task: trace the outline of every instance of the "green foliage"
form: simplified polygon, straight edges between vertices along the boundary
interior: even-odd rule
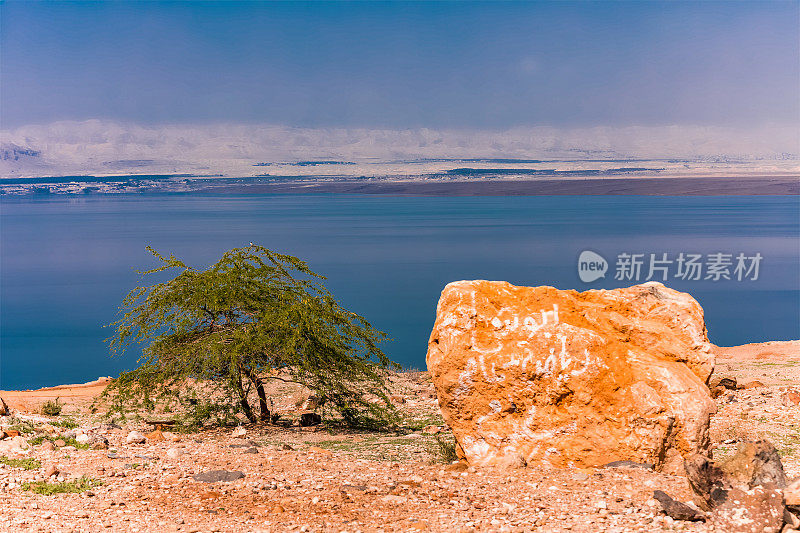
[[[454,439],[447,438],[440,435],[435,435],[435,446],[432,447],[431,452],[438,461],[448,464],[458,460],[455,441]]]
[[[66,419],[64,420],[59,420],[49,423],[53,426],[60,427],[67,429],[74,429],[80,425],[72,419]]]
[[[22,434],[31,433],[35,431],[33,424],[27,421],[23,421],[18,419],[14,419],[16,422],[8,427],[9,430],[14,430],[18,431]]]
[[[30,482],[23,483],[23,490],[30,491],[38,494],[47,495],[51,495],[59,493],[81,493],[97,486],[102,485],[102,482],[85,476],[75,479],[77,480],[51,483],[46,481]]]
[[[55,441],[59,440],[63,440],[66,446],[72,446],[78,449],[90,449],[91,445],[84,443],[80,443],[73,437],[60,437],[56,436],[54,437],[42,435],[39,435],[28,440],[29,445],[38,445],[46,440],[54,443]]]
[[[205,271],[191,268],[171,254],[168,258],[147,247],[162,265],[140,274],[147,276],[176,270],[178,275],[167,281],[135,288],[126,296],[120,309],[122,318],[113,323],[117,333],[107,341],[113,354],[120,354],[133,345],[143,345],[139,368],[122,374],[105,391],[113,413],[133,409],[152,410],[157,402],[175,400],[189,407],[186,389],[193,384],[207,402],[192,405],[189,413],[227,415],[225,409],[232,408],[243,413],[251,422],[270,420],[269,404],[264,385],[270,380],[290,381],[307,387],[350,425],[374,425],[385,427],[397,420],[385,384],[386,369],[397,368],[377,346],[387,337],[362,317],[341,307],[312,270],[302,260],[253,245],[231,250]],[[259,417],[251,404],[253,395],[258,398]]]
[[[41,409],[41,413],[46,416],[58,416],[61,412],[63,407],[58,398],[54,400],[48,400],[43,404]]]
[[[32,458],[14,459],[10,459],[5,456],[0,456],[0,463],[7,465],[14,468],[22,468],[26,470],[33,470],[37,469],[41,467],[41,463],[39,460]]]

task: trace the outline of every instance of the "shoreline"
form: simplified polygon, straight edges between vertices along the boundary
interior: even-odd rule
[[[657,196],[734,196],[757,195],[792,196],[800,195],[800,176],[794,175],[751,177],[655,177],[543,179],[530,180],[432,181],[409,180],[379,181],[367,181],[347,180],[326,182],[321,181],[235,185],[220,185],[194,192],[217,194],[297,194],[320,193],[445,197],[468,196],[539,196],[562,195],[634,195]]]
[[[790,340],[786,341],[768,341],[727,347],[712,345],[717,363],[722,367],[732,364],[760,361],[771,364],[778,362],[800,362],[800,340]],[[57,398],[66,399],[65,404],[93,398],[100,394],[113,379],[112,377],[100,377],[89,382],[77,384],[65,384],[36,389],[14,390],[0,390],[0,395],[10,407],[17,407],[30,408],[33,404]]]

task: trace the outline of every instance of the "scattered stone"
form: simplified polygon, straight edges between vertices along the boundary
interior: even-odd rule
[[[240,471],[214,470],[196,474],[192,477],[197,481],[208,483],[221,482],[231,482],[245,477],[244,473]]]
[[[655,490],[653,497],[660,503],[663,510],[667,515],[676,520],[687,521],[701,521],[706,519],[705,514],[690,506],[681,502],[675,500],[661,490]]]
[[[45,478],[49,478],[53,476],[57,476],[59,474],[59,470],[56,466],[51,464],[44,469],[44,476]]]
[[[89,442],[91,449],[96,450],[103,450],[109,448],[109,444],[108,439],[102,436],[96,435],[91,438]]]
[[[167,458],[170,459],[174,460],[180,457],[184,453],[182,449],[176,448],[169,448],[166,453]]]
[[[48,440],[44,440],[41,444],[39,448],[40,450],[45,451],[52,451],[56,449],[56,447],[52,442]]]
[[[650,463],[638,463],[633,461],[625,460],[620,460],[618,461],[613,461],[603,465],[603,468],[636,468],[648,470],[654,470],[654,465]]]
[[[8,429],[4,431],[4,438],[21,436],[20,432],[17,430],[14,430]]]
[[[785,527],[792,529],[796,529],[800,528],[800,518],[796,514],[792,512],[787,508],[784,512],[784,517]]]
[[[80,444],[84,444],[88,443],[91,438],[90,436],[84,433],[83,433],[76,435],[75,440]]]
[[[441,432],[441,428],[439,426],[435,425],[428,425],[423,429],[423,433],[426,434],[431,434],[429,435],[437,434]]]
[[[763,383],[757,380],[746,383],[741,387],[744,389],[750,389],[764,387]]]
[[[57,447],[60,448],[65,446],[66,444],[66,442],[62,439],[56,439],[53,444]]]
[[[329,455],[333,454],[333,451],[331,450],[315,446],[312,446],[307,449],[308,452],[313,453],[318,453],[322,454]]]
[[[322,420],[321,416],[317,413],[311,412],[305,412],[300,415],[300,421],[299,419],[300,426],[305,427],[313,426],[321,424]]]
[[[732,390],[737,390],[737,382],[736,378],[730,377],[718,377],[712,376],[709,382],[709,388],[721,387],[725,389]]]
[[[160,429],[157,429],[148,434],[144,436],[148,442],[162,442],[166,440],[163,433]]]
[[[737,482],[745,488],[751,488],[757,485],[774,485],[778,488],[786,487],[787,481],[778,451],[769,441],[760,440],[758,441],[745,441],[740,443],[736,453],[728,459],[720,463],[719,466],[725,475],[727,480]]]
[[[247,431],[245,427],[239,426],[231,433],[231,437],[234,438],[243,438],[247,435]]]
[[[131,431],[126,438],[126,443],[131,444],[144,444],[146,441],[146,436],[142,433],[138,431]]]
[[[713,511],[712,520],[716,528],[727,533],[765,533],[769,531],[773,533],[779,533],[783,525],[784,517],[784,506],[781,491],[777,489],[758,486],[749,490],[744,490],[734,487],[728,492],[726,500],[718,505]]]
[[[255,447],[250,447],[246,449],[241,453],[253,454],[257,454],[258,453],[258,449]]]
[[[784,393],[781,397],[781,404],[788,407],[800,405],[800,393],[794,392],[795,391],[791,391]]]
[[[792,510],[800,513],[800,477],[788,485],[784,490],[784,497],[786,505],[794,509]]]
[[[440,408],[458,443],[457,450],[470,464],[510,466],[537,465],[595,467],[608,463],[608,458],[654,464],[656,469],[671,473],[681,470],[684,458],[709,449],[709,418],[716,408],[706,384],[715,363],[707,337],[701,306],[689,295],[653,282],[622,289],[577,292],[546,287],[517,287],[506,282],[480,281],[450,282],[442,292],[428,348],[427,365],[437,392]]]
[[[286,451],[291,451],[295,449],[291,446],[291,445],[287,443],[284,443],[280,445],[280,449]]]
[[[0,397],[0,416],[9,416],[10,414],[10,410],[4,400]]]
[[[0,455],[23,452],[29,448],[29,444],[25,438],[21,436],[14,436],[0,441]]]

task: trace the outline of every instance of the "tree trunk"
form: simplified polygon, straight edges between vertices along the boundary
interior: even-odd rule
[[[257,393],[259,398],[260,414],[260,420],[263,422],[268,422],[270,419],[270,413],[265,392],[264,388],[263,383],[258,377],[256,380],[256,385]]]
[[[259,399],[259,417],[261,422],[268,422],[270,419],[270,414],[268,402],[262,380],[253,370],[249,370],[247,374],[248,377],[254,385]]]
[[[256,422],[256,418],[254,413],[248,402],[246,393],[241,383],[241,375],[236,379],[237,391],[240,398],[240,405],[244,414],[252,424]]]

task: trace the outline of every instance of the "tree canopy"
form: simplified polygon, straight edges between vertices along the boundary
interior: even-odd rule
[[[265,392],[265,383],[273,379],[295,382],[312,390],[320,401],[338,411],[346,422],[353,425],[385,420],[393,413],[385,384],[386,370],[397,367],[377,346],[386,339],[386,334],[373,328],[366,319],[340,306],[333,296],[321,283],[324,277],[312,271],[304,261],[253,244],[225,252],[219,261],[205,270],[191,268],[173,255],[167,257],[148,247],[161,264],[156,268],[139,273],[146,277],[176,270],[178,275],[167,281],[137,287],[128,294],[120,307],[121,318],[109,326],[115,327],[115,335],[107,340],[113,354],[123,353],[133,345],[142,345],[138,368],[121,374],[108,390],[118,408],[134,402],[150,405],[157,398],[181,398],[188,382],[201,383],[227,399],[229,406],[241,412],[252,422],[270,420],[270,403]],[[257,397],[258,413],[252,404]]]

